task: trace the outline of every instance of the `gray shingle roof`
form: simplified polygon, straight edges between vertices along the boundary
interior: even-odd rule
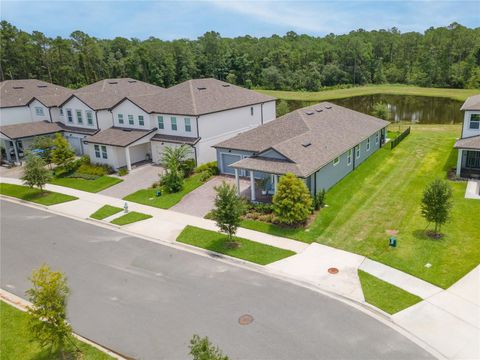
[[[476,95],[470,96],[464,103],[461,108],[461,110],[480,110],[480,94],[478,94]]]
[[[231,167],[241,169],[245,169],[255,171],[259,171],[274,174],[282,175],[286,173],[292,173],[297,176],[303,176],[303,175],[297,165],[297,164],[288,161],[261,157],[248,157],[250,158],[245,158],[231,165]]]
[[[270,148],[281,154],[296,166],[295,175],[304,177],[308,176],[381,129],[387,126],[389,122],[327,102],[321,103],[296,110],[262,126],[248,131],[215,145],[214,147],[241,150],[252,151],[259,155]],[[255,161],[255,166],[263,165],[266,172],[269,165],[265,164],[269,161],[262,157],[262,161]],[[241,160],[233,165],[234,167],[240,164],[250,164],[254,163]],[[253,170],[262,171],[259,167]]]
[[[81,127],[69,126],[61,122],[56,122],[56,123],[62,130],[79,134],[89,135],[93,135],[99,131],[98,129],[85,128]]]
[[[474,136],[457,140],[454,146],[455,148],[460,149],[469,149],[480,150],[480,135],[478,136]]]
[[[99,132],[92,136],[87,138],[86,140],[88,143],[92,143],[115,146],[121,147],[125,147],[155,132],[158,128],[155,128],[148,130],[130,129],[126,128],[112,127],[105,130]]]
[[[6,80],[0,83],[0,108],[11,107],[26,106],[35,98],[37,99],[47,107],[58,106],[69,97],[72,92],[72,90],[53,84],[39,80],[33,79],[26,79],[22,80]]]
[[[160,134],[156,134],[150,139],[153,141],[165,142],[183,144],[194,145],[201,139],[198,137],[190,137],[180,136],[170,135]]]
[[[50,134],[58,132],[62,130],[57,123],[53,123],[46,121],[40,121],[36,122],[24,123],[10,125],[0,126],[0,133],[11,139],[18,139],[30,137]]]

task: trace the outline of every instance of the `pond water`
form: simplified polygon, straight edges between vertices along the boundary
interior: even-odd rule
[[[406,122],[424,124],[450,124],[461,123],[463,120],[463,115],[460,109],[462,102],[448,98],[407,95],[391,95],[378,94],[374,95],[359,96],[341,99],[327,100],[333,103],[361,112],[373,115],[372,112],[373,108],[376,103],[386,103],[390,111],[390,118],[386,120],[394,122]],[[317,102],[291,100],[287,101],[290,111],[317,103]]]

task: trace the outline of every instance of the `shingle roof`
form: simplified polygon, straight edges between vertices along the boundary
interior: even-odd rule
[[[27,79],[23,80],[6,80],[0,83],[0,108],[11,107],[26,106],[35,98],[37,99],[47,107],[58,106],[64,101],[65,101],[72,92],[72,90],[53,84],[44,81],[33,79]]]
[[[476,95],[470,96],[464,103],[461,108],[461,110],[480,110],[480,94],[478,94]]]
[[[147,112],[152,113],[159,113],[189,115],[195,116],[246,106],[262,103],[275,100],[275,98],[218,80],[211,78],[206,79],[195,79],[186,81],[167,89],[163,92],[152,95],[143,95],[129,97],[129,99]]]
[[[87,128],[71,126],[65,125],[64,123],[60,122],[56,122],[56,123],[62,130],[79,134],[92,135],[93,135],[99,131],[98,129]]]
[[[263,157],[248,157],[236,162],[230,166],[234,168],[242,169],[246,169],[254,171],[259,171],[273,174],[277,174],[281,175],[287,173],[292,173],[297,176],[303,176],[303,175],[298,167],[295,163],[283,160],[267,158]]]
[[[198,137],[191,137],[179,136],[160,134],[156,134],[150,139],[153,141],[165,142],[183,144],[194,145],[201,139]]]
[[[11,125],[0,126],[0,133],[11,139],[18,139],[30,137],[50,134],[58,132],[62,130],[57,123],[53,123],[45,121],[38,121],[40,122],[35,122],[15,124]]]
[[[125,98],[136,95],[147,95],[156,94],[165,91],[164,88],[130,78],[120,78],[118,79],[105,79],[81,88],[75,91],[73,95],[78,98],[94,110],[109,109]]]
[[[299,176],[306,177],[367,138],[390,123],[386,121],[327,102],[321,103],[296,110],[257,128],[250,130],[218,144],[213,147],[251,151],[259,155],[269,149],[273,149],[295,164],[297,168],[295,174]],[[267,167],[266,162],[270,162],[263,157],[261,162],[255,162],[256,167],[262,164]],[[232,166],[252,163],[242,160]],[[262,171],[257,168],[253,169]]]
[[[454,146],[455,148],[460,149],[469,149],[480,150],[480,135],[478,136],[474,136],[457,140]]]
[[[121,147],[125,147],[155,132],[158,128],[155,128],[148,130],[130,129],[126,128],[112,127],[105,130],[101,131],[90,137],[86,139],[88,143],[92,143],[115,146]]]

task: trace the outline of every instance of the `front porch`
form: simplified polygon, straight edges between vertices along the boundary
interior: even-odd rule
[[[464,149],[458,149],[458,155],[456,171],[456,176],[467,179],[480,179],[480,150]]]
[[[237,194],[253,202],[271,203],[276,190],[280,175],[249,171],[245,170],[235,169],[235,182],[237,190]],[[246,179],[250,185],[246,188],[241,189],[240,183],[241,179]],[[240,176],[241,172],[244,176]]]

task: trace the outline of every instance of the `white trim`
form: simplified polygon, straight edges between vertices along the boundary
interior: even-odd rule
[[[333,160],[333,165],[334,167],[338,165],[340,162],[340,157],[341,156],[337,157]]]

